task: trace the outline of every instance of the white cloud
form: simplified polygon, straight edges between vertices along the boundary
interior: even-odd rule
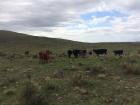
[[[36,35],[42,35],[46,36],[53,37],[65,38],[74,40],[83,41],[95,42],[102,41],[137,41],[139,37],[140,29],[140,16],[139,12],[140,8],[140,0],[115,0],[117,1],[111,0],[0,0],[0,29],[10,30],[28,33]],[[125,17],[105,16],[99,17],[93,16],[91,20],[86,21],[81,19],[79,15],[84,14],[91,12],[97,12],[112,11],[114,10],[128,15]],[[94,27],[94,25],[103,24],[108,23],[112,25],[109,27],[103,26],[98,27]]]
[[[96,25],[99,24],[106,22],[109,20],[110,16],[107,16],[103,17],[92,17],[92,20],[90,21],[91,23]]]

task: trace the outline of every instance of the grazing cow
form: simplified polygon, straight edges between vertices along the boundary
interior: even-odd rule
[[[106,55],[107,53],[107,49],[93,49],[93,51],[97,56],[102,55]]]
[[[117,56],[122,56],[123,54],[123,50],[115,50],[113,51],[116,56],[119,55]]]
[[[72,50],[68,50],[67,53],[69,58],[71,58],[72,54],[73,54],[73,51]]]
[[[80,52],[80,50],[74,49],[73,52],[74,57],[77,58],[79,56]]]
[[[82,57],[86,57],[87,51],[88,50],[84,50],[75,49],[71,50],[69,50],[68,49],[67,54],[69,58],[73,55],[75,58]]]
[[[80,50],[79,55],[82,57],[86,57],[87,51],[88,50]]]
[[[48,62],[50,58],[50,52],[48,50],[45,52],[40,51],[39,54],[39,63],[48,63]]]

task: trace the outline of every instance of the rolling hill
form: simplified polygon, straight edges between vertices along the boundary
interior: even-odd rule
[[[54,49],[56,50],[69,48],[73,47],[77,47],[82,46],[89,45],[89,44],[78,42],[68,40],[60,39],[52,38],[44,37],[40,37],[28,35],[20,33],[10,31],[6,31],[2,30],[0,32],[0,48],[3,49],[10,49],[8,50],[13,49],[20,50],[24,49],[25,50],[29,49],[31,50],[48,49],[52,49],[50,50]]]
[[[49,49],[55,52],[61,52],[71,48],[89,49],[98,48],[105,48],[113,50],[116,49],[123,49],[127,51],[135,51],[137,48],[139,51],[140,44],[139,42],[135,42],[119,43],[85,43],[73,41],[69,40],[53,38],[43,37],[39,37],[25,34],[21,33],[14,32],[10,31],[0,30],[0,49],[4,51],[15,51],[19,52],[27,50],[36,51],[45,49]]]

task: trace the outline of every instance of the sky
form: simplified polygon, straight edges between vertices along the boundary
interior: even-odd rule
[[[76,41],[89,42],[93,43],[96,42],[139,42],[140,40],[140,0],[0,0],[0,30],[7,30],[19,32],[33,35],[38,36],[43,36],[57,38],[67,39]]]

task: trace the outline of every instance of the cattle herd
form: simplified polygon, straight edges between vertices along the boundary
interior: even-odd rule
[[[71,50],[67,50],[67,52],[62,54],[65,55],[69,58],[73,58],[72,57],[76,58],[80,57],[84,58],[88,56],[86,55],[92,55],[96,54],[97,56],[106,55],[107,55],[107,49],[94,49],[91,51],[86,50],[72,49],[73,50],[69,49]],[[40,51],[38,54],[39,58],[39,62],[42,63],[47,63],[53,59],[52,54],[52,52],[48,50],[46,51]],[[124,51],[122,50],[115,50],[113,51],[114,55],[118,56],[122,56],[124,53]],[[27,53],[26,51],[25,55]],[[63,55],[59,56],[62,57],[62,56]]]
[[[68,51],[62,53],[61,55],[57,56],[57,55],[55,56],[52,52],[48,50],[44,51],[39,51],[38,54],[33,55],[29,53],[31,52],[29,51],[25,51],[24,54],[27,58],[28,57],[32,56],[32,58],[37,58],[39,59],[39,63],[44,64],[44,63],[48,63],[55,57],[53,56],[57,57],[61,57],[76,58],[80,58],[78,57],[84,58],[88,56],[96,55],[97,56],[104,56],[108,54],[108,50],[106,49],[100,49],[86,50],[74,49],[71,49],[67,50]],[[23,56],[19,54],[14,53],[12,54],[8,54],[0,52],[0,57],[5,57],[11,60],[13,60],[15,58],[23,58]],[[115,50],[113,51],[114,55],[119,56],[120,56],[124,55],[124,51],[122,50]]]
[[[92,51],[82,50],[75,49],[73,50],[69,50],[68,49],[67,54],[70,59],[72,56],[76,58],[79,57],[87,57],[85,56],[89,54],[90,55],[96,54],[98,56],[103,55],[107,55],[107,49],[93,49]],[[116,55],[121,56],[124,54],[124,51],[122,50],[115,50],[113,51],[114,55],[118,56]]]

